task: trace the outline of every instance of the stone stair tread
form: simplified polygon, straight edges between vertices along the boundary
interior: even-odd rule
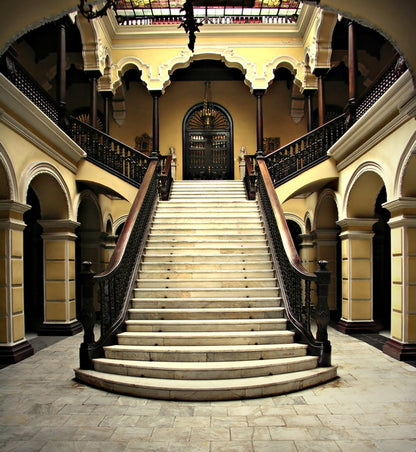
[[[136,368],[144,367],[154,369],[165,369],[182,371],[187,370],[200,370],[204,371],[215,370],[227,370],[260,367],[266,367],[272,365],[285,365],[294,363],[317,362],[318,357],[304,355],[306,356],[298,356],[287,358],[274,358],[262,360],[231,361],[207,362],[173,361],[143,361],[101,358],[94,359],[94,362],[98,362],[123,366],[130,366]]]
[[[220,380],[184,380],[149,378],[136,377],[98,372],[91,370],[76,370],[76,376],[86,382],[109,390],[139,396],[177,400],[225,400],[258,397],[285,393],[303,389],[336,378],[336,367],[318,368],[286,374],[273,375],[262,377],[254,377]]]
[[[191,313],[204,313],[217,312],[221,313],[234,312],[254,312],[258,311],[263,312],[266,310],[270,312],[274,311],[279,312],[283,311],[285,309],[282,307],[278,307],[274,306],[266,309],[264,307],[258,308],[254,307],[248,308],[231,308],[233,307],[225,308],[183,308],[182,310]],[[128,312],[154,312],[173,313],[177,312],[181,310],[180,308],[171,309],[167,308],[166,309],[148,308],[130,308]]]
[[[203,338],[220,338],[226,340],[231,338],[258,337],[282,337],[293,338],[294,333],[286,330],[282,331],[277,330],[275,331],[226,331],[228,332],[220,331],[198,332],[191,331],[175,332],[123,332],[116,335],[120,338],[132,338],[136,339],[154,337],[177,338],[183,338],[187,339],[196,338],[194,339]]]
[[[214,297],[186,297],[188,298],[174,297],[169,298],[161,297],[156,297],[152,298],[144,297],[133,297],[131,301],[155,301],[153,302],[162,301],[171,301],[169,302],[178,301],[190,301],[195,300],[203,302],[210,302],[223,301],[227,303],[247,301],[253,302],[257,300],[257,298],[237,297],[226,297],[228,298],[220,297],[222,298]],[[276,297],[261,297],[261,301],[269,301],[274,304],[270,307],[273,307],[281,301],[281,297]],[[156,290],[160,293],[160,288]],[[249,309],[254,309],[253,307]]]
[[[158,346],[136,345],[120,345],[120,344],[105,346],[103,350],[128,351],[144,351],[149,353],[156,352],[167,352],[198,353],[227,352],[235,353],[238,352],[243,352],[285,350],[307,350],[307,345],[291,342],[293,343],[273,344],[261,344],[257,345],[247,344],[237,345],[239,344],[223,345],[162,345]]]

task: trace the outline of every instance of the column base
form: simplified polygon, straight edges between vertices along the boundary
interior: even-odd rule
[[[388,355],[400,361],[411,361],[416,360],[416,344],[403,344],[393,339],[389,339],[383,346],[383,352]]]
[[[77,320],[71,323],[45,323],[38,329],[37,334],[40,336],[72,336],[77,334],[82,331],[82,324]]]
[[[31,344],[26,340],[22,342],[14,345],[6,346],[8,345],[0,345],[0,363],[5,364],[13,364],[23,360],[30,356],[34,355],[34,350]]]
[[[352,322],[349,322],[341,319],[335,325],[335,329],[345,334],[353,334],[372,333],[376,333],[379,331],[379,327],[377,325],[374,321]]]

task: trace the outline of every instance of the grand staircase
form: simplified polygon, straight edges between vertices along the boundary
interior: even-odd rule
[[[85,382],[107,390],[149,398],[180,400],[227,400],[267,396],[290,392],[325,382],[336,377],[335,367],[317,368],[317,358],[306,354],[306,345],[294,343],[294,333],[287,329],[287,324],[258,207],[255,201],[247,201],[243,185],[241,181],[174,181],[170,201],[159,201],[131,303],[125,332],[118,335],[118,344],[105,347],[105,358],[94,359],[94,370],[76,370],[76,377]]]

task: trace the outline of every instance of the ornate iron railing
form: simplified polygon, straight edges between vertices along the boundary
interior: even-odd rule
[[[11,54],[10,52],[6,52],[0,60],[0,69],[4,76],[12,83],[45,114],[55,123],[58,124],[59,120],[59,107],[53,98],[49,96],[47,92],[39,85]]]
[[[244,157],[245,162],[245,166],[244,183],[248,199],[253,201],[256,197],[256,184],[255,161],[255,157],[246,155]]]
[[[80,362],[81,368],[92,368],[92,359],[103,356],[103,346],[115,343],[116,335],[123,330],[124,324],[137,276],[138,267],[142,257],[158,197],[158,176],[157,171],[158,159],[150,160],[149,166],[112,256],[107,271],[93,277],[99,286],[99,295],[101,310],[101,338],[94,343],[93,324],[91,320],[92,313],[84,312],[81,321],[84,327],[84,341],[81,345],[80,352]],[[92,303],[88,303],[88,300],[83,300],[83,305],[89,305],[93,308]]]
[[[102,132],[74,118],[70,118],[70,127],[68,132],[71,137],[82,149],[86,151],[88,160],[134,185],[140,186],[146,172],[150,159],[148,156]]]
[[[159,180],[159,186],[160,196],[162,200],[168,200],[173,180],[172,175],[172,155],[167,155],[169,156],[165,156],[162,162],[160,175]]]
[[[328,289],[330,273],[325,268],[327,262],[321,261],[319,270],[315,273],[307,272],[302,265],[292,240],[287,224],[264,159],[258,159],[258,188],[260,209],[266,226],[266,231],[279,283],[287,317],[300,339],[308,345],[309,353],[319,357],[319,366],[331,366],[331,346],[327,336],[327,328],[329,321],[329,310],[327,300]],[[311,320],[313,313],[310,294],[312,281],[317,284],[318,302],[314,315],[318,327],[316,340],[311,331]]]
[[[391,61],[379,75],[364,94],[358,99],[355,114],[355,118],[357,119],[361,118],[390,87],[399,79],[402,74],[406,71],[407,67],[403,58],[396,54]]]
[[[327,153],[328,149],[346,132],[345,115],[343,114],[320,127],[297,139],[273,152],[265,157],[266,163],[275,187],[279,186],[294,177],[328,158]]]

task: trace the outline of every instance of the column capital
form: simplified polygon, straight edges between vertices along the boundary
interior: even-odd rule
[[[362,233],[367,233],[372,232],[372,226],[377,222],[377,218],[345,218],[336,222],[337,225],[341,227],[342,231],[341,235],[346,232],[351,233],[349,232],[355,233],[353,232]]]
[[[39,223],[42,227],[45,235],[50,239],[62,237],[68,238],[75,237],[74,231],[81,224],[78,222],[66,219],[62,219],[60,220],[38,220]]]
[[[382,207],[383,207],[390,211],[392,217],[416,217],[416,199],[412,197],[403,197],[389,202],[383,203]]]

